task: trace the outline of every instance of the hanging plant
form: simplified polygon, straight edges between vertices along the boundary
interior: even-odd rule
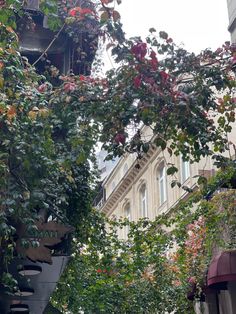
[[[83,0],[79,1],[73,0],[61,0],[58,5],[58,14],[65,22],[65,30],[68,35],[72,38],[75,43],[81,43],[81,35],[85,34],[83,35],[90,37],[90,38],[98,35],[99,31],[99,26],[98,17],[94,3],[88,0]]]

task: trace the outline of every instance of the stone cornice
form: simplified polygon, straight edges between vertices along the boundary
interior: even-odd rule
[[[103,205],[100,209],[104,213],[109,216],[114,210],[124,194],[130,189],[133,184],[140,176],[145,169],[145,168],[152,158],[158,154],[160,152],[155,148],[150,148],[147,154],[143,155],[145,156],[141,159],[134,161],[132,165],[129,169],[125,175],[120,181],[114,190],[110,195]]]

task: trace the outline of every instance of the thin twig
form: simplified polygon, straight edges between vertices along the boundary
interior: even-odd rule
[[[32,65],[33,66],[35,66],[42,58],[47,52],[51,47],[55,41],[57,39],[64,28],[66,24],[67,23],[64,23],[58,32],[54,37],[48,46],[45,50],[39,57]]]

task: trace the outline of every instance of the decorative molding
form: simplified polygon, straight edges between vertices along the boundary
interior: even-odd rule
[[[132,184],[136,183],[137,179],[141,176],[145,169],[145,168],[153,157],[155,157],[159,154],[159,150],[155,148],[150,148],[150,149],[147,154],[143,158],[139,160],[135,160],[125,175],[120,181],[117,185],[114,191],[110,194],[108,198],[103,205],[100,210],[105,213],[109,216],[114,210],[118,204],[118,201],[121,199],[125,192],[131,188]],[[109,178],[106,180],[106,184],[108,182]],[[115,173],[115,168],[114,171]]]

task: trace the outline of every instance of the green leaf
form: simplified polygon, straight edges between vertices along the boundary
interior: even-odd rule
[[[149,32],[152,33],[156,32],[156,29],[155,28],[151,28],[150,27]]]
[[[102,13],[100,19],[102,23],[104,23],[108,21],[110,17],[109,18],[109,13],[106,11]]]
[[[178,168],[174,166],[172,166],[168,168],[167,171],[167,175],[172,175],[176,173],[177,171],[178,173]]]
[[[154,140],[155,144],[159,147],[161,147],[162,150],[165,150],[167,144],[165,140],[159,137]]]
[[[86,161],[86,156],[85,152],[82,152],[77,156],[76,161],[76,162],[78,165]]]
[[[198,179],[197,183],[199,184],[197,185],[202,185],[200,184],[205,185],[207,184],[207,178],[206,178],[202,176],[201,175]]]

